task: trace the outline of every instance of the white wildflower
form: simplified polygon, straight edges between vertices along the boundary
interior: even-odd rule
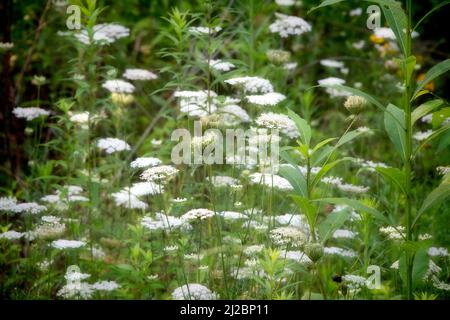
[[[206,287],[200,284],[195,283],[191,283],[177,288],[172,292],[172,296],[173,300],[215,300],[218,298],[217,294],[213,292]]]
[[[281,37],[285,38],[291,35],[300,35],[304,33],[310,32],[312,29],[311,25],[303,19],[299,17],[294,16],[290,16],[278,13],[275,14],[277,18],[274,23],[269,26],[270,33],[278,33]]]
[[[19,107],[17,107],[13,109],[13,114],[18,118],[23,118],[27,120],[28,121],[30,121],[37,118],[41,116],[46,116],[50,115],[50,112],[41,108],[37,107],[29,107],[25,108]]]
[[[155,74],[145,69],[132,68],[130,69],[126,69],[123,75],[123,77],[129,80],[142,80],[140,81],[147,80],[153,80],[158,78],[159,77]]]
[[[125,141],[115,138],[101,138],[103,139],[99,139],[97,143],[97,147],[105,151],[106,153],[111,154],[115,152],[120,152],[126,150],[131,150],[131,147]]]

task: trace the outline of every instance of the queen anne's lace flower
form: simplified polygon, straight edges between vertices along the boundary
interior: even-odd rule
[[[172,292],[172,296],[173,300],[215,300],[218,298],[217,294],[213,292],[206,287],[200,284],[195,283],[191,283],[177,288]]]
[[[250,103],[262,106],[274,106],[287,98],[282,94],[274,92],[270,92],[263,95],[251,95],[246,97],[246,98]]]
[[[85,241],[71,240],[60,239],[52,242],[51,245],[54,248],[62,250],[67,249],[75,249],[80,248],[86,245]]]
[[[442,256],[440,257],[445,257],[449,255],[448,250],[447,248],[441,247],[430,247],[428,250],[428,255],[433,257]]]
[[[214,212],[208,209],[200,208],[198,209],[192,209],[185,213],[181,218],[184,221],[189,222],[193,222],[197,221],[204,220],[211,218],[214,216]]]
[[[24,234],[13,230],[10,230],[2,233],[0,233],[0,239],[14,240],[18,240],[18,239],[22,238],[23,235]]]
[[[257,173],[253,173],[249,176],[250,182],[251,184],[256,185],[263,185],[270,188],[273,188],[284,191],[292,191],[293,189],[292,185],[289,182],[289,181],[282,177],[274,174],[273,175],[268,173],[263,173],[255,172]]]
[[[226,72],[231,70],[231,69],[235,68],[235,65],[229,62],[227,62],[219,59],[217,60],[210,60],[209,63],[210,66],[213,70]]]
[[[102,83],[102,87],[106,89],[112,93],[133,93],[135,89],[134,85],[130,83],[120,79],[117,79],[113,80],[107,80],[103,85]]]
[[[290,138],[296,138],[300,135],[294,121],[290,119],[287,115],[270,112],[266,113],[262,113],[255,121],[258,126],[267,128],[272,129],[276,129],[280,130],[280,132],[284,134]]]
[[[324,247],[324,254],[327,255],[336,255],[345,258],[353,258],[357,257],[357,253],[355,251],[351,250],[347,250],[342,248],[336,247]]]
[[[312,29],[311,25],[303,19],[299,17],[294,16],[290,16],[278,13],[275,13],[276,17],[277,17],[276,21],[269,26],[270,33],[278,33],[281,37],[285,38],[291,35],[300,35],[304,33],[310,32]]]
[[[112,196],[117,206],[122,206],[126,208],[133,209],[146,209],[148,205],[144,202],[138,199],[138,197],[130,192],[125,190],[123,190],[112,194]]]
[[[108,23],[104,24],[98,24],[93,27],[93,42],[100,44],[110,44],[121,38],[128,37],[130,33],[129,29],[121,25],[113,23]],[[91,44],[91,40],[89,38],[87,30],[83,30],[79,33],[75,34],[75,37],[81,42],[87,45]]]
[[[160,159],[152,157],[139,157],[130,163],[131,168],[144,168],[157,166],[161,164],[162,162]]]
[[[144,171],[141,175],[141,179],[148,181],[159,181],[164,182],[169,180],[173,178],[179,171],[179,170],[172,166],[168,165],[160,165],[162,166],[158,166],[150,168]]]
[[[113,281],[100,281],[92,284],[92,289],[99,291],[112,291],[117,289],[121,287],[120,286],[117,282]]]
[[[176,217],[167,215],[161,212],[156,213],[154,218],[148,216],[144,217],[141,221],[141,225],[145,228],[151,230],[162,230],[169,231],[173,229],[177,229],[183,226],[184,223],[183,220]]]
[[[13,109],[13,111],[14,115],[18,118],[23,118],[27,120],[28,121],[30,121],[37,118],[41,116],[46,116],[50,115],[50,112],[41,108],[37,107],[29,107],[25,108],[19,107],[17,107]]]
[[[298,246],[304,244],[307,240],[307,235],[301,230],[297,228],[291,227],[280,227],[274,229],[270,231],[270,235],[271,239],[276,245],[280,245],[282,246],[287,245]]]
[[[126,69],[123,75],[124,78],[131,80],[153,80],[158,78],[159,77],[155,74],[147,70],[143,69],[132,68],[130,69]]]
[[[248,77],[237,77],[226,80],[224,82],[233,86],[237,87],[242,88],[245,93],[268,93],[274,91],[273,87],[269,80],[258,77],[252,77],[246,76]]]
[[[106,153],[111,154],[115,152],[120,152],[126,150],[130,150],[131,148],[125,141],[115,138],[101,138],[103,139],[99,139],[97,143],[97,147],[105,151]]]

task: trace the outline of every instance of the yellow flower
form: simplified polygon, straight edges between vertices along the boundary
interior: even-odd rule
[[[385,39],[381,37],[378,37],[374,34],[373,33],[370,37],[370,41],[373,43],[377,44],[381,44],[385,42]]]
[[[432,82],[427,83],[424,88],[425,89],[429,91],[434,91],[435,89],[435,85],[434,81],[430,81]],[[417,82],[420,82],[424,80],[425,79],[425,75],[424,73],[420,73],[417,78]]]

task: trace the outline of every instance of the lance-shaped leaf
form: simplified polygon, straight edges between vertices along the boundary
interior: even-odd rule
[[[311,185],[311,188],[314,188],[320,181],[327,173],[341,162],[350,160],[353,158],[347,157],[340,159],[327,164],[323,166],[315,176]]]
[[[318,230],[320,238],[323,244],[324,242],[334,234],[334,232],[338,229],[347,221],[351,214],[352,213],[348,210],[344,210],[339,212],[333,213],[327,216],[327,217],[324,221],[320,223]]]
[[[412,101],[413,100],[414,100],[420,91],[429,83],[438,77],[450,70],[450,59],[441,62],[433,67],[426,73],[424,78],[418,85],[413,95]]]
[[[290,118],[294,121],[300,134],[300,138],[305,145],[309,147],[311,138],[311,128],[307,122],[307,121],[303,119],[298,115],[294,112],[292,110],[288,109],[288,114]]]
[[[393,168],[375,167],[376,171],[380,173],[385,179],[386,180],[391,183],[395,186],[399,188],[405,195],[406,193],[406,184],[407,182],[406,177],[404,172],[397,168]]]
[[[393,105],[389,104],[384,115],[384,120],[386,132],[387,132],[390,139],[393,143],[396,149],[401,156],[404,161],[406,158],[406,152],[405,129],[405,125],[404,123],[405,115],[404,111]]]
[[[397,43],[398,43],[404,55],[407,56],[407,46],[406,35],[405,31],[407,28],[407,18],[405,13],[401,7],[397,5],[390,5],[386,6],[382,6],[384,15],[390,27],[393,31],[395,35]]]
[[[296,192],[298,194],[305,197],[307,196],[307,185],[305,177],[303,175],[295,164],[285,164],[280,166],[279,170],[279,174],[286,179],[287,179],[292,186]]]
[[[446,125],[432,132],[431,136],[430,134],[426,139],[424,139],[414,152],[414,155],[416,155],[422,148],[433,140],[440,136],[444,133],[448,131],[450,129],[450,125]]]
[[[438,108],[444,103],[443,100],[439,99],[434,99],[436,100],[431,100],[426,102],[415,109],[412,113],[412,124],[413,124],[418,120],[424,116],[425,116],[431,112]]]
[[[307,217],[309,225],[311,226],[315,224],[315,221],[317,217],[317,212],[318,214],[317,208],[306,198],[301,196],[295,195],[291,195],[292,198],[297,205],[305,216]]]
[[[432,207],[440,204],[445,201],[449,196],[450,198],[450,184],[448,181],[444,182],[432,191],[425,199],[421,207],[418,212],[416,217],[412,225],[414,226],[417,222],[421,215],[426,211]]]
[[[318,199],[313,201],[318,201],[328,203],[346,205],[358,211],[367,213],[371,215],[375,218],[381,221],[389,224],[389,220],[379,211],[374,208],[368,206],[358,200],[346,198],[321,198],[323,199]]]
[[[423,281],[426,274],[429,268],[429,257],[425,248],[418,248],[415,252],[412,270],[412,283],[413,287],[417,287]],[[406,253],[403,253],[399,260],[399,271],[400,277],[404,283],[406,280]]]

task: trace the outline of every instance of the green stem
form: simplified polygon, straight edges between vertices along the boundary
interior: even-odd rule
[[[406,149],[406,157],[404,165],[404,169],[406,178],[406,240],[411,242],[412,238],[411,221],[412,223],[412,204],[411,189],[412,167],[412,136],[411,113],[411,105],[410,101],[411,91],[411,79],[409,79],[407,74],[405,74],[404,110],[405,112],[405,123],[406,129],[405,133]],[[406,295],[408,300],[412,299],[412,266],[414,257],[410,252],[406,252],[406,287],[407,291]],[[411,32],[412,8],[411,0],[407,0],[406,8],[408,17],[407,24],[407,34],[406,55],[405,59],[411,56],[412,47]]]

